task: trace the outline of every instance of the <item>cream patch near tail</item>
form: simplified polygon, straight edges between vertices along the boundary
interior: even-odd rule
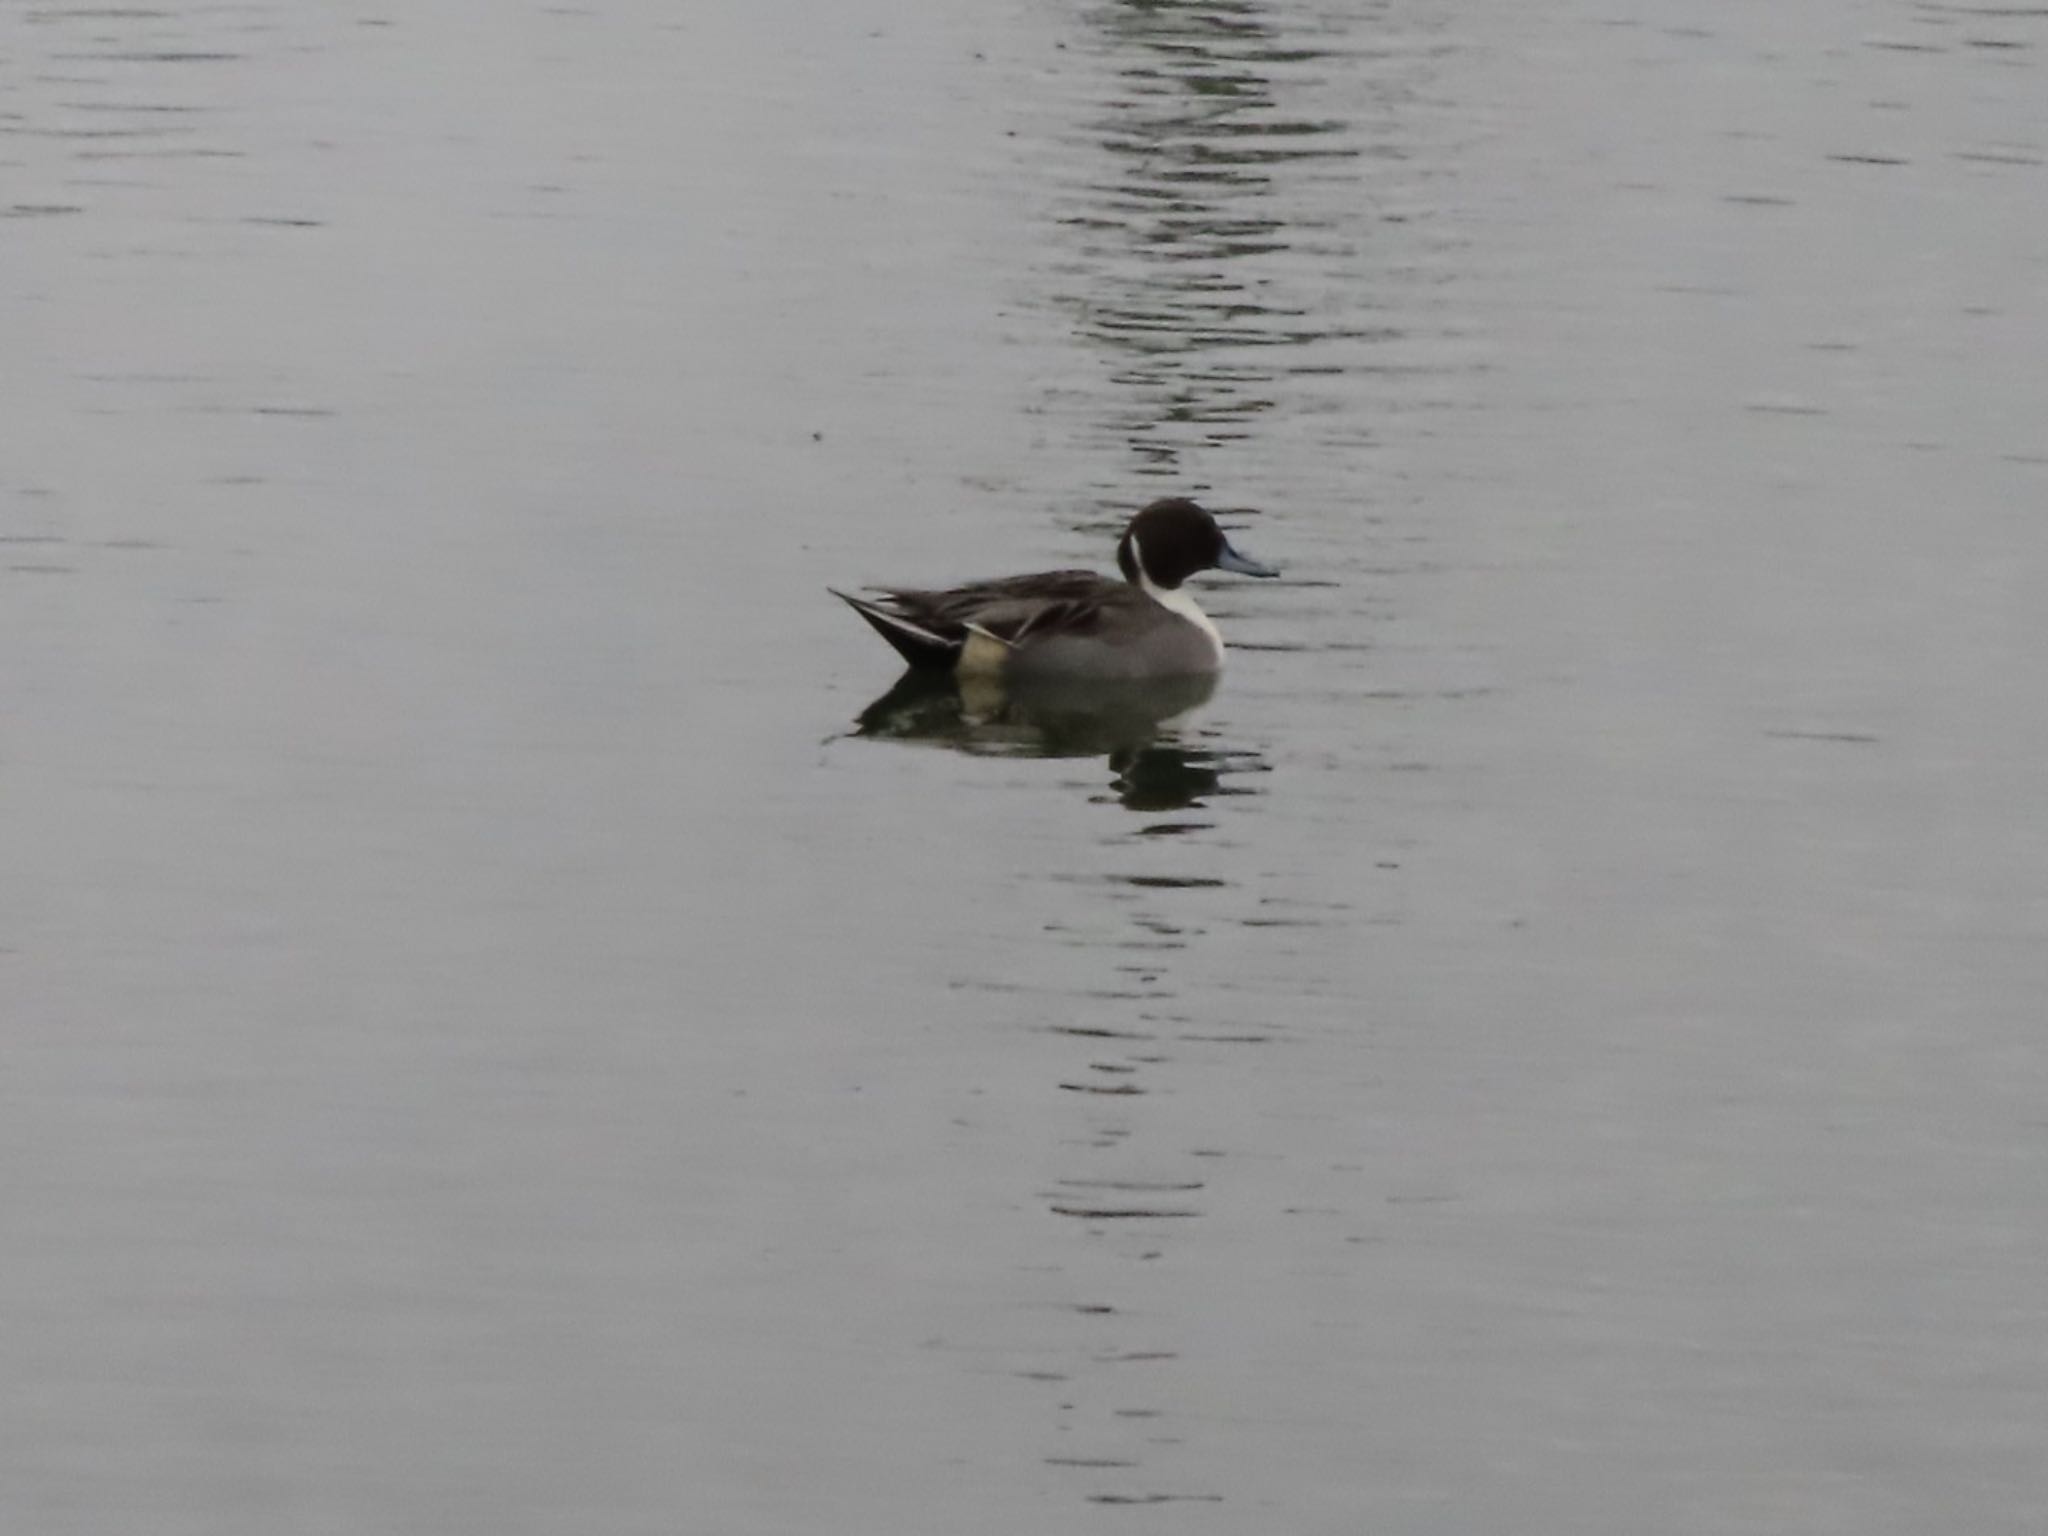
[[[977,625],[970,623],[965,626],[968,632],[955,666],[956,674],[971,677],[993,677],[1001,673],[1013,648],[1008,643]]]

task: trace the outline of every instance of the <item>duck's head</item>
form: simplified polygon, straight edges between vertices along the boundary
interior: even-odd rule
[[[1163,590],[1177,589],[1188,577],[1205,570],[1218,569],[1255,577],[1275,577],[1280,572],[1235,550],[1210,513],[1188,498],[1170,498],[1153,501],[1134,516],[1116,546],[1118,566],[1128,583]]]

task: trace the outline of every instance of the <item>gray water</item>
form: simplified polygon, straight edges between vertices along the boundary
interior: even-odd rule
[[[2048,385],[2048,11],[1887,1],[1465,0],[672,6],[659,0],[22,4],[0,15],[0,997],[6,1056],[0,1232],[0,1524],[34,1533],[545,1532],[2034,1533],[2048,1527],[2048,688]],[[1256,509],[1233,534],[1287,577],[1204,588],[1234,650],[1219,690],[1183,718],[1106,736],[946,708],[874,711],[895,660],[823,587],[1097,564],[1134,505],[1173,492]]]

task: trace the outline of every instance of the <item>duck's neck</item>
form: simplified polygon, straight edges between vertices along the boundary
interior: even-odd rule
[[[1201,608],[1190,591],[1183,586],[1169,589],[1155,586],[1140,566],[1136,585],[1154,602],[1197,628],[1208,638],[1214,648],[1219,665],[1223,655],[1223,642],[1217,627]]]

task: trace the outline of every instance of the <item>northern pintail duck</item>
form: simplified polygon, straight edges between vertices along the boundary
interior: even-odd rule
[[[1001,676],[1014,679],[1130,680],[1212,674],[1221,668],[1224,650],[1219,632],[1182,584],[1192,575],[1214,568],[1260,578],[1280,573],[1234,549],[1209,512],[1185,497],[1154,501],[1133,517],[1116,544],[1121,583],[1081,570],[1062,570],[983,581],[943,590],[877,588],[873,599],[837,592],[914,668],[973,676]]]

